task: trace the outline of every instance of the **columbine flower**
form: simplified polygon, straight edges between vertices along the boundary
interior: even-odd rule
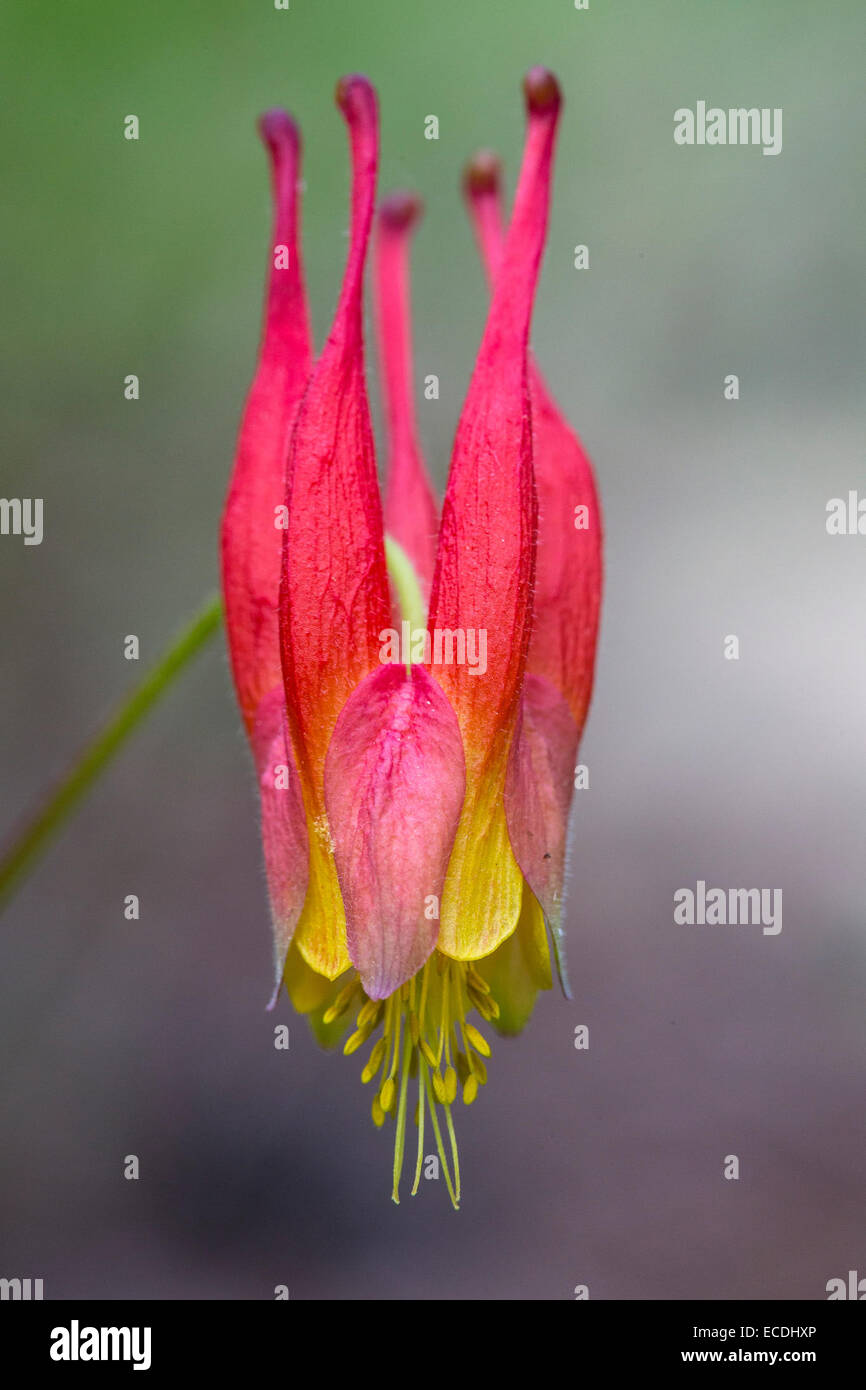
[[[376,93],[362,76],[343,79],[336,95],[349,129],[353,174],[350,244],[342,290],[329,336],[314,366],[298,241],[299,136],[287,114],[271,111],[260,124],[272,163],[276,216],[264,332],[256,377],[248,399],[222,529],[225,611],[235,685],[260,781],[264,851],[274,927],[276,979],[325,1044],[334,1044],[355,1020],[345,1053],[370,1045],[361,1080],[374,1083],[373,1121],[395,1120],[393,1198],[398,1201],[412,1080],[418,1138],[413,1194],[419,1185],[428,1115],[453,1203],[460,1201],[460,1180],[452,1113],[459,1089],[468,1105],[486,1081],[487,1041],[478,1023],[512,1034],[524,1027],[539,989],[552,985],[547,930],[567,993],[561,923],[565,848],[578,742],[590,699],[601,587],[601,524],[590,464],[527,357],[530,316],[545,234],[560,93],[552,74],[535,68],[525,80],[529,130],[511,224],[501,229],[498,165],[482,155],[468,167],[465,188],[493,287],[490,311],[457,432],[440,522],[419,449],[412,404],[408,277],[409,242],[421,205],[412,195],[393,195],[379,209],[376,234],[376,300],[388,433],[388,477],[383,524],[364,372],[362,306],[364,268],[374,209],[378,140]]]

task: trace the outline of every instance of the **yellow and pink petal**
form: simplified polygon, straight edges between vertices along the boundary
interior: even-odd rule
[[[310,871],[306,904],[296,930],[299,949],[310,966],[332,980],[349,967],[344,916],[324,798],[324,760],[340,712],[357,685],[379,665],[380,632],[389,622],[389,598],[374,445],[365,383],[362,320],[363,277],[375,194],[378,143],[376,95],[367,79],[354,75],[340,82],[336,96],[349,130],[353,172],[350,245],[343,285],[333,325],[302,400],[292,440],[289,465],[288,527],[285,537],[280,612],[282,662],[291,736],[302,787],[310,837]]]
[[[526,79],[528,132],[516,202],[476,366],[458,428],[442,516],[428,627],[433,641],[437,631],[485,632],[488,653],[484,675],[466,663],[430,666],[457,714],[466,754],[467,793],[444,891],[439,947],[446,954],[465,961],[492,952],[515,928],[520,914],[523,877],[510,847],[504,804],[505,783],[532,624],[537,515],[527,361],[529,324],[547,224],[552,161],[561,96],[554,78],[545,69],[534,69]]]
[[[439,928],[439,903],[465,791],[463,748],[456,717],[437,683],[420,667],[388,664],[366,678],[355,691],[340,714],[328,752],[325,769],[325,797],[346,917],[348,951],[369,999],[385,999],[422,968],[436,944]]]

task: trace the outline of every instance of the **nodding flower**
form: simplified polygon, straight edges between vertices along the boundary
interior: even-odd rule
[[[547,224],[560,92],[552,73],[536,67],[524,79],[528,132],[510,223],[502,223],[499,162],[483,153],[466,168],[464,190],[492,287],[486,324],[457,429],[441,516],[425,469],[413,408],[408,255],[422,205],[412,193],[393,194],[376,207],[378,119],[376,91],[361,75],[342,79],[335,95],[348,129],[352,168],[351,229],[342,288],[328,339],[314,359],[299,245],[300,139],[289,115],[271,110],[259,123],[271,162],[275,212],[263,334],[222,522],[221,549],[227,635],[235,687],[259,779],[263,844],[274,934],[276,998],[282,985],[325,1046],[343,1042],[347,1055],[370,1043],[361,1080],[374,1083],[373,1121],[395,1123],[392,1198],[399,1199],[411,1081],[418,1138],[413,1194],[419,1186],[428,1116],[453,1204],[460,1201],[460,1174],[452,1110],[458,1095],[469,1105],[485,1082],[490,1045],[477,1023],[519,1033],[552,978],[549,942],[566,992],[562,915],[565,852],[577,752],[591,694],[601,591],[601,516],[589,460],[554,403],[528,350],[530,322]],[[387,432],[387,473],[383,514],[365,377],[363,330],[364,271],[374,219],[376,312]]]

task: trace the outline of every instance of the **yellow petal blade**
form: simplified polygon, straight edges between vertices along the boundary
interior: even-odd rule
[[[303,958],[312,969],[332,981],[351,967],[351,962],[347,951],[345,916],[330,840],[330,835],[324,816],[317,825],[307,819],[310,832],[310,868],[307,892],[302,913],[295,930],[294,939]]]
[[[444,954],[458,960],[473,960],[490,954],[515,930],[520,916],[523,877],[512,852],[505,816],[501,777],[495,775],[475,780],[475,787],[468,789],[450,860],[442,895],[438,949]]]

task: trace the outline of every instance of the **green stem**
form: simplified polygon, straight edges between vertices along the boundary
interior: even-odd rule
[[[417,574],[411,561],[405,551],[390,535],[386,533],[384,543],[388,572],[393,582],[402,618],[410,623],[412,631],[427,629],[427,612]]]
[[[175,678],[207,642],[220,625],[222,610],[220,600],[215,598],[207,604],[120,706],[112,718],[87,746],[46,802],[27,820],[0,857],[0,909],[4,906],[28,870],[58,832],[108,763]]]

